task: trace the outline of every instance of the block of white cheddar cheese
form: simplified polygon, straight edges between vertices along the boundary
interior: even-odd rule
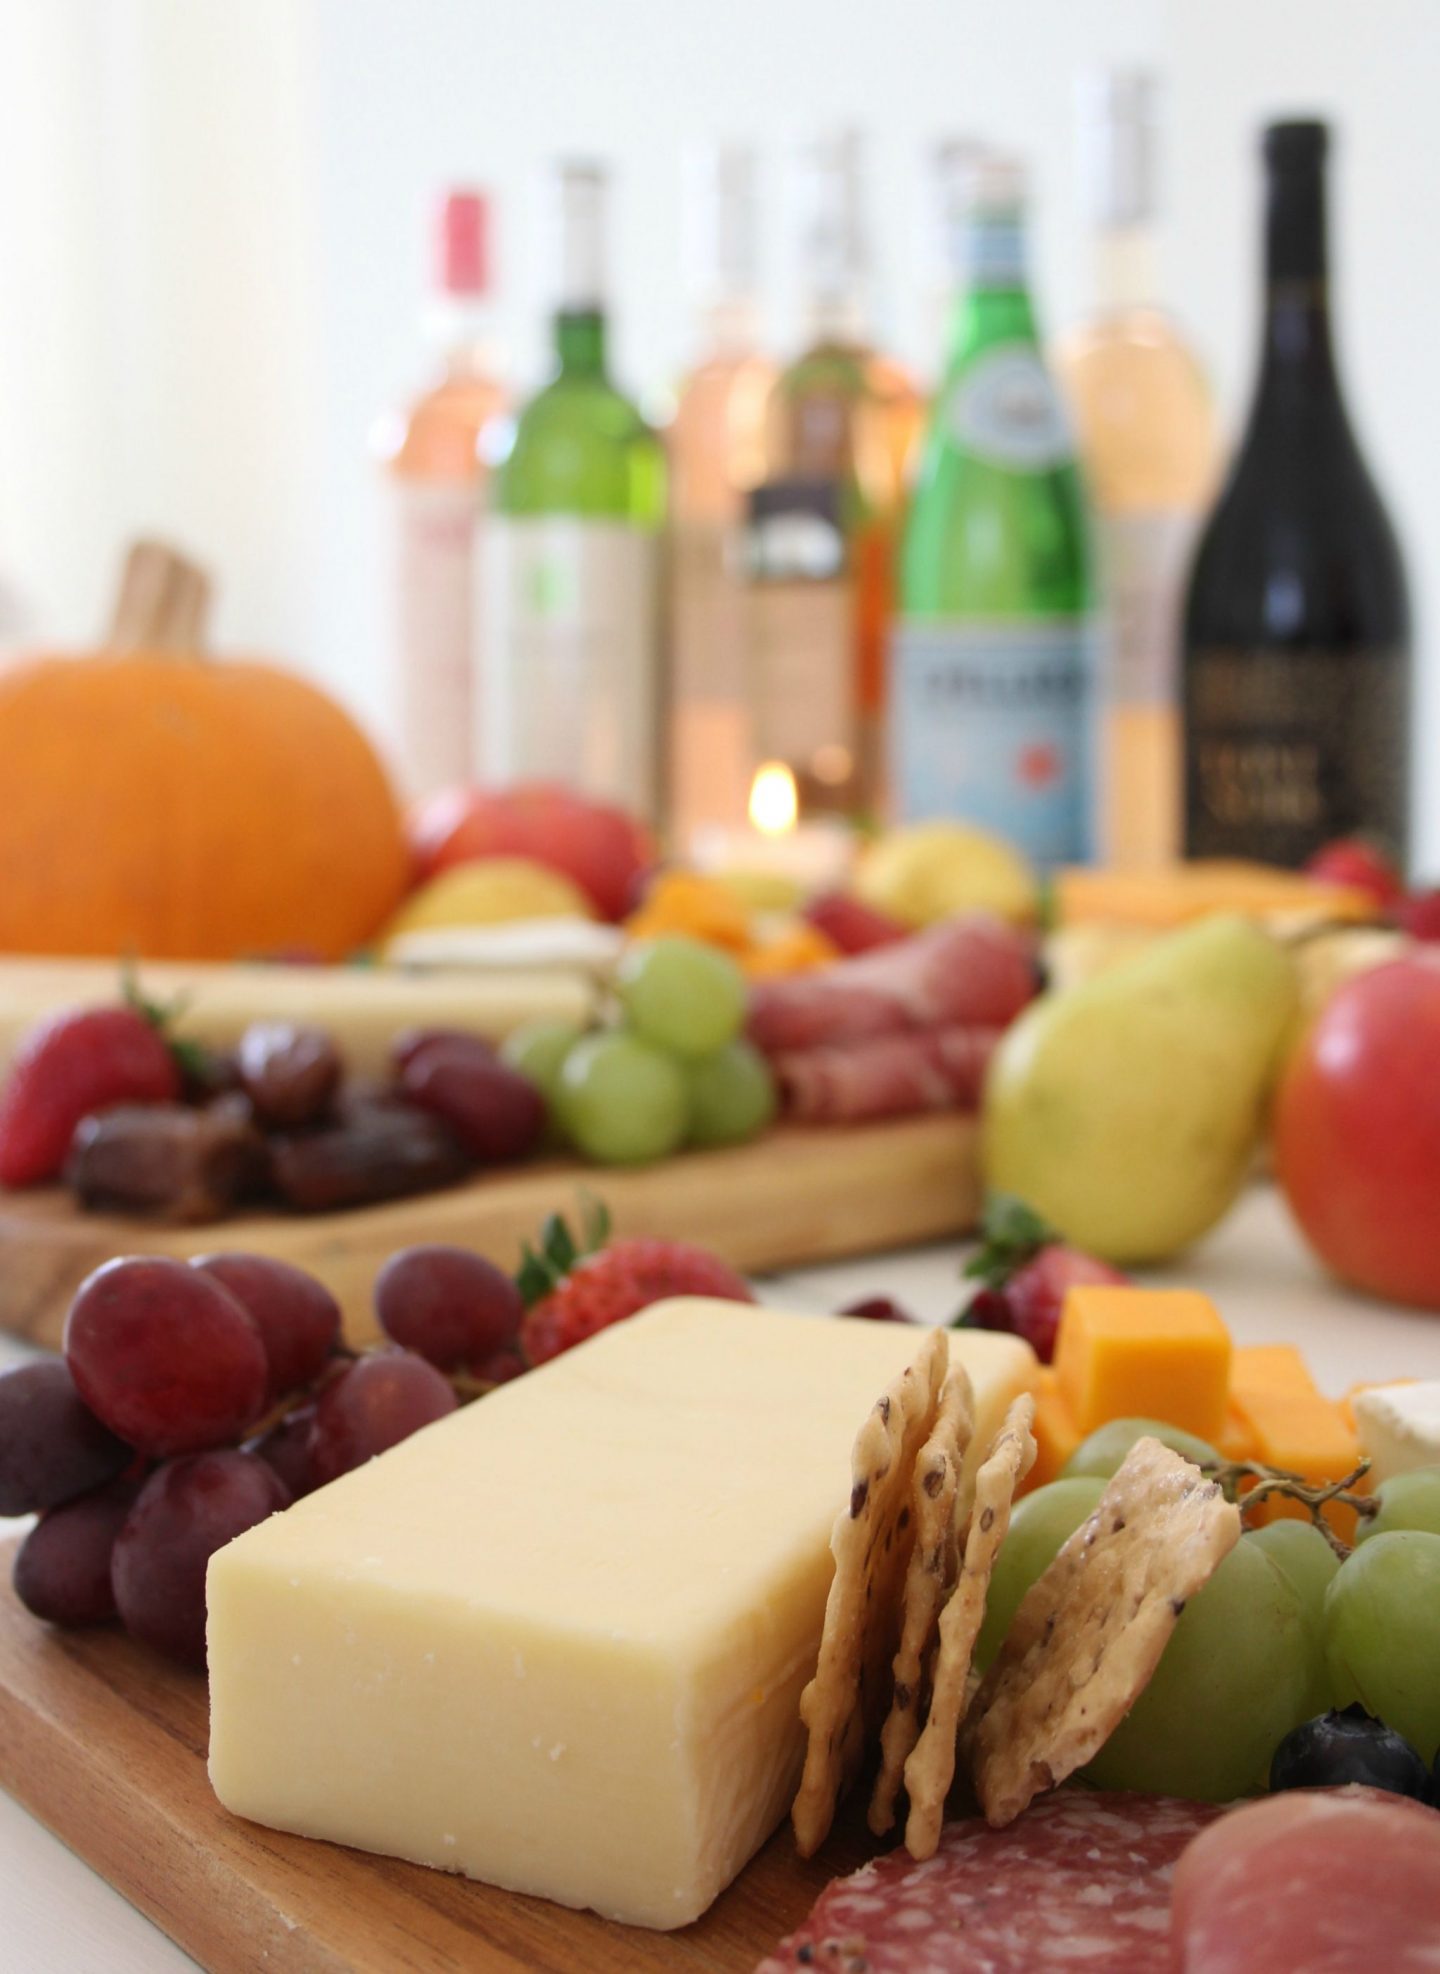
[[[814,1669],[830,1573],[829,1532],[848,1490],[851,1443],[870,1405],[915,1352],[919,1333],[902,1324],[796,1317],[756,1307],[689,1299],[655,1306],[451,1416],[235,1540],[212,1559],[208,1575],[211,1781],[227,1808],[261,1823],[442,1867],[637,1924],[672,1928],[696,1918],[741,1868],[787,1811],[801,1764],[798,1694]],[[952,1332],[951,1353],[972,1371],[982,1440],[1036,1369],[1029,1348],[1012,1337]]]

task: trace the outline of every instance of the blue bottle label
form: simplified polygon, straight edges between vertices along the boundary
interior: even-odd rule
[[[901,621],[892,646],[892,786],[901,819],[962,818],[1009,838],[1041,866],[1085,860],[1090,855],[1092,639],[1087,621],[1077,617],[1011,622]]]

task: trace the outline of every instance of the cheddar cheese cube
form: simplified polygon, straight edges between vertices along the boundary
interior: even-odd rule
[[[1286,1345],[1236,1351],[1231,1397],[1234,1412],[1249,1433],[1255,1448],[1253,1458],[1315,1482],[1337,1481],[1353,1471],[1360,1458],[1359,1442],[1344,1406],[1320,1393],[1298,1350]],[[1281,1516],[1308,1517],[1308,1509],[1285,1496],[1272,1496],[1251,1512],[1250,1519],[1258,1523]],[[1354,1527],[1353,1511],[1337,1505],[1326,1510],[1328,1520],[1348,1538]]]
[[[1224,1427],[1232,1350],[1229,1334],[1209,1299],[1197,1291],[1086,1284],[1070,1288],[1065,1301],[1054,1360],[1058,1387],[1082,1436],[1115,1417],[1143,1416],[1162,1420],[1213,1442]]]
[[[1083,1437],[1070,1410],[1069,1404],[1060,1390],[1056,1373],[1052,1366],[1042,1366],[1038,1374],[1035,1390],[1036,1409],[1033,1430],[1037,1448],[1036,1460],[1022,1491],[1045,1485],[1057,1478]]]
[[[211,1780],[222,1804],[253,1821],[458,1872],[635,1924],[668,1929],[696,1919],[786,1814],[803,1759],[799,1693],[814,1671],[832,1565],[830,1532],[848,1497],[852,1440],[876,1398],[913,1357],[920,1335],[903,1325],[799,1318],[756,1307],[690,1299],[656,1305],[442,1420],[243,1535],[212,1557],[207,1578]],[[1034,1381],[1034,1354],[1015,1337],[957,1330],[949,1349],[974,1382],[977,1422],[968,1476],[1011,1398]]]

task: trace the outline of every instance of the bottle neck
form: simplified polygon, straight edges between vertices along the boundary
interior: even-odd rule
[[[961,281],[952,313],[951,364],[958,363],[977,348],[1000,342],[1036,340],[1035,320],[1026,280],[1023,227],[1018,214],[972,214],[962,234],[958,264]]]
[[[1095,306],[1101,315],[1116,315],[1156,306],[1159,290],[1155,237],[1149,224],[1143,221],[1126,224],[1101,226],[1095,237],[1093,272]]]
[[[488,374],[495,368],[496,349],[491,311],[482,299],[441,294],[433,299],[426,311],[424,323],[425,339],[446,378],[461,380]]]
[[[1272,172],[1266,209],[1264,333],[1258,408],[1267,411],[1313,404],[1328,397],[1338,402],[1339,392],[1330,321],[1324,185],[1319,171]]]
[[[563,309],[555,315],[553,325],[554,346],[560,374],[567,376],[604,376],[606,364],[606,326],[604,314],[597,306],[581,309]]]
[[[706,356],[715,355],[727,357],[748,355],[758,349],[761,340],[759,307],[754,297],[747,294],[730,294],[715,298],[702,305],[698,313],[700,348]]]
[[[807,347],[822,344],[860,346],[868,341],[867,313],[862,295],[857,288],[848,292],[831,290],[812,290],[805,299],[802,320],[802,339]]]

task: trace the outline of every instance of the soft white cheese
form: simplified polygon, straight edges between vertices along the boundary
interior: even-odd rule
[[[1394,1474],[1440,1464],[1440,1379],[1374,1387],[1357,1393],[1351,1402],[1361,1449],[1371,1463],[1366,1485],[1376,1485]]]
[[[873,1399],[913,1355],[919,1337],[909,1326],[851,1320],[806,1321],[760,1308],[687,1299],[655,1307],[457,1413],[237,1539],[211,1559],[208,1582],[212,1784],[228,1808],[262,1823],[435,1865],[651,1927],[677,1927],[701,1914],[786,1813],[802,1756],[798,1693],[814,1668],[829,1577],[831,1525],[848,1489],[850,1444]],[[952,1332],[952,1357],[965,1362],[977,1387],[978,1443],[989,1437],[1011,1397],[1034,1380],[1034,1356],[1016,1338]]]

